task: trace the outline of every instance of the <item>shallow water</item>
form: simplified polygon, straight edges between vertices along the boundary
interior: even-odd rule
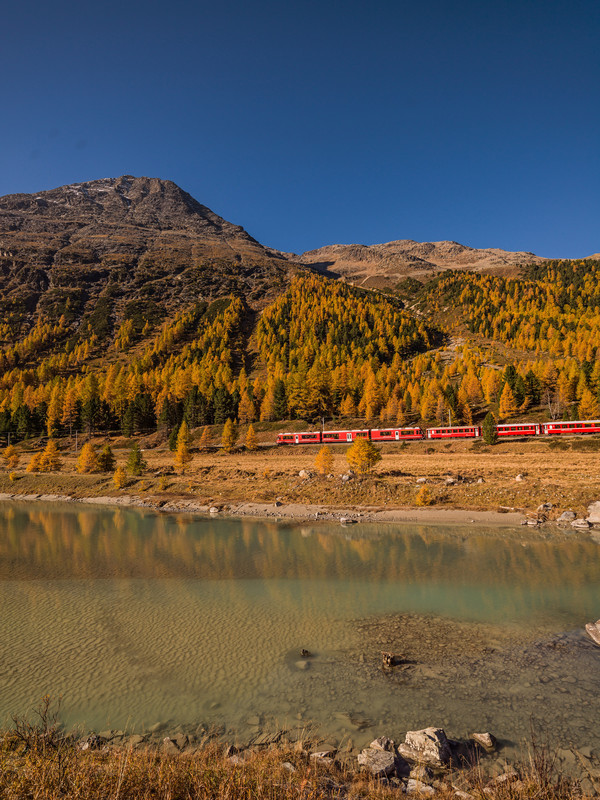
[[[600,616],[600,546],[584,534],[547,537],[520,531],[467,527],[298,525],[248,520],[206,519],[84,506],[3,503],[0,508],[0,720],[25,712],[46,693],[62,698],[62,716],[68,724],[141,730],[155,723],[221,725],[246,738],[258,729],[315,721],[329,735],[361,743],[383,733],[398,738],[406,729],[439,724],[456,737],[487,728],[506,741],[518,742],[528,736],[532,719],[553,740],[600,748],[595,722],[600,716],[600,650],[584,637],[583,624]],[[407,665],[385,674],[381,669],[381,649],[404,654]],[[314,654],[303,662],[301,648]]]

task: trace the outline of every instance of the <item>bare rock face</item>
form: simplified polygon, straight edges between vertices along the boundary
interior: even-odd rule
[[[410,761],[416,762],[435,767],[439,767],[449,762],[451,755],[450,746],[444,730],[439,728],[430,727],[419,731],[407,731],[405,741],[397,747],[401,756]]]
[[[99,299],[104,299],[97,312],[108,318],[119,317],[125,304],[138,300],[148,307],[173,308],[199,300],[210,300],[240,289],[252,303],[279,291],[296,269],[287,259],[257,242],[243,228],[220,217],[171,181],[126,175],[64,186],[35,194],[17,194],[0,197],[0,315],[15,312],[38,313],[57,321],[62,313],[78,316],[94,311]]]

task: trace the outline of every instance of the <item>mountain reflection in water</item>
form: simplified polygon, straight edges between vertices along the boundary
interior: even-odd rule
[[[363,525],[281,524],[253,519],[217,519],[70,504],[1,504],[0,520],[0,720],[25,710],[43,694],[63,695],[66,720],[95,727],[148,725],[160,720],[225,722],[241,727],[249,714],[311,718],[327,726],[341,712],[368,715],[374,727],[365,729],[364,738],[374,737],[376,725],[409,727],[449,723],[452,735],[488,724],[504,735],[527,729],[532,708],[560,709],[561,718],[585,731],[586,696],[599,696],[600,662],[580,631],[586,621],[600,617],[600,547],[585,534],[555,535],[474,527]],[[397,688],[378,669],[379,650],[395,643],[393,630],[421,661],[402,683],[402,711],[398,711]],[[443,630],[457,662],[440,672],[435,647]],[[317,654],[308,671],[295,668],[295,656],[303,646]],[[458,660],[463,640],[468,655],[469,644],[477,664]],[[558,647],[549,640],[555,635],[573,637]],[[429,630],[431,654],[427,656],[423,631]],[[486,656],[488,639],[497,652]]]

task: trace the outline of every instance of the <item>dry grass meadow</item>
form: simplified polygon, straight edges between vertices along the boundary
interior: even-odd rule
[[[110,474],[78,474],[76,468],[75,440],[63,439],[59,444],[63,463],[60,472],[35,474],[24,471],[33,452],[42,448],[42,442],[33,440],[19,444],[20,461],[11,478],[7,469],[0,473],[0,491],[15,493],[63,493],[74,497],[121,494],[151,496],[158,501],[179,497],[225,508],[228,503],[250,502],[323,504],[333,507],[364,506],[376,509],[410,508],[417,505],[418,479],[426,479],[432,505],[439,509],[494,510],[516,509],[533,513],[541,503],[553,503],[551,518],[567,508],[582,514],[590,502],[600,498],[600,438],[519,440],[488,446],[479,441],[419,442],[381,445],[382,459],[371,475],[343,482],[340,476],[348,470],[345,445],[332,446],[334,461],[331,477],[320,477],[313,466],[319,446],[275,447],[276,433],[267,426],[257,426],[259,449],[250,453],[241,443],[231,454],[219,449],[220,428],[212,430],[213,447],[203,451],[192,445],[193,459],[183,476],[174,469],[174,455],[158,434],[139,439],[148,466],[140,478],[130,477],[125,488],[117,490]],[[93,440],[99,449],[109,440],[118,464],[124,467],[132,441],[121,437],[110,440],[101,437]],[[312,472],[311,478],[298,476],[302,469]],[[194,431],[194,438],[197,442],[201,431]]]

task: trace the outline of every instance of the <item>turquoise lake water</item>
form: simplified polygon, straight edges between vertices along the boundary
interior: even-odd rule
[[[0,721],[28,711],[45,693],[61,699],[64,722],[93,729],[124,728],[140,731],[157,722],[222,726],[242,737],[260,728],[315,722],[329,735],[359,743],[383,734],[398,738],[407,729],[441,724],[454,737],[485,729],[514,744],[528,737],[532,722],[553,740],[599,747],[596,719],[600,718],[600,649],[585,637],[583,624],[600,616],[600,546],[586,534],[545,536],[520,530],[431,526],[313,525],[169,515],[71,504],[1,504],[0,516]],[[381,670],[381,650],[405,654],[407,666],[389,673]],[[314,654],[309,660],[299,658],[302,647]]]

